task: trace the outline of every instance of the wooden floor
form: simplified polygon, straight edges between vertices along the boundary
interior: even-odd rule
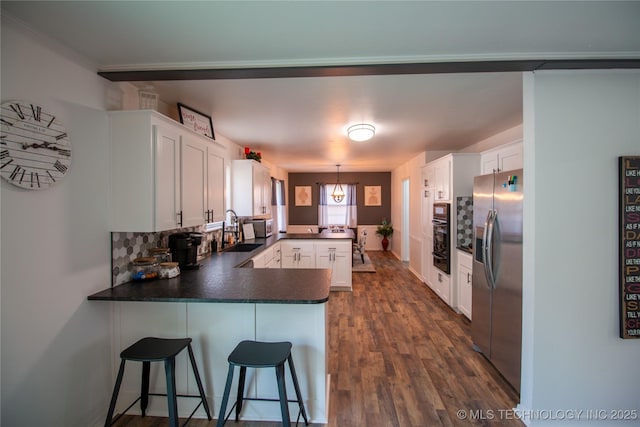
[[[494,427],[524,426],[511,411],[519,401],[517,394],[482,356],[472,350],[469,321],[461,315],[456,314],[389,252],[372,251],[368,254],[377,269],[376,273],[353,274],[353,292],[332,292],[329,302],[329,372],[331,376],[329,427],[453,426],[484,425]],[[166,418],[125,416],[115,425],[123,427],[158,427],[167,425]],[[246,427],[276,427],[282,423],[264,422],[228,421],[227,426]],[[193,420],[188,424],[192,427],[214,427],[216,421]]]

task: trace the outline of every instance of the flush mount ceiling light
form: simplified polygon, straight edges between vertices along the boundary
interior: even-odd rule
[[[375,134],[375,126],[368,124],[355,124],[357,125],[350,126],[347,130],[348,135],[351,140],[359,142],[368,140],[372,138]]]
[[[345,197],[345,193],[340,183],[339,170],[340,165],[338,163],[337,168],[337,182],[331,194],[331,195],[333,199],[336,203],[340,203],[344,198]]]

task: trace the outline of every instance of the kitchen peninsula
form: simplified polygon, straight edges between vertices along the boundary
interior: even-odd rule
[[[177,278],[127,283],[106,289],[87,298],[96,301],[112,301],[113,381],[120,351],[143,336],[172,337],[190,336],[208,399],[217,416],[226,378],[228,355],[239,341],[246,339],[262,341],[289,341],[293,343],[293,353],[303,398],[312,423],[325,423],[327,419],[329,380],[327,368],[327,303],[331,289],[332,271],[326,268],[239,268],[262,253],[285,242],[321,242],[344,240],[349,243],[353,233],[283,234],[265,239],[255,239],[264,245],[250,252],[221,252],[200,260],[200,269],[183,271]],[[247,394],[253,397],[278,398],[274,374],[270,369],[247,373]],[[247,401],[242,418],[253,420],[280,420],[279,406],[270,402]],[[128,367],[122,385],[117,410],[122,410],[138,396],[140,372]],[[182,354],[176,361],[178,367],[177,387],[180,394],[194,394],[195,383],[188,368],[188,359]],[[161,366],[152,366],[151,389],[159,394],[165,392],[164,377]],[[149,414],[166,415],[166,402],[161,398],[151,399]],[[179,414],[189,414],[194,404],[188,399],[179,399]],[[293,390],[291,379],[287,377],[287,390]],[[292,405],[291,414],[298,414]],[[195,414],[204,418],[204,412]]]

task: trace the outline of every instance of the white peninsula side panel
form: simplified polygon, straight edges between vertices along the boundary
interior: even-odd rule
[[[290,341],[293,345],[292,353],[303,398],[311,423],[326,423],[328,414],[327,319],[326,304],[191,303],[171,302],[115,302],[114,306],[113,329],[114,346],[112,373],[114,383],[120,361],[120,352],[140,338],[151,336],[166,338],[191,337],[195,356],[213,417],[217,418],[225,384],[228,367],[227,357],[241,340],[276,341]],[[245,394],[250,397],[278,398],[274,368],[257,371],[248,368]],[[120,391],[116,412],[123,410],[139,396],[142,363],[127,362],[124,379]],[[282,418],[278,402],[259,402],[247,401],[241,415],[244,420],[278,421]],[[176,386],[179,394],[198,394],[186,351],[176,358]],[[150,393],[166,393],[164,368],[162,363],[152,363]],[[166,397],[150,397],[148,415],[167,416]],[[197,403],[197,399],[178,398],[178,410],[181,417],[189,415]],[[239,368],[236,368],[228,410],[235,400]],[[287,367],[287,393],[290,400],[296,395]],[[298,414],[297,404],[289,403],[292,419]],[[140,414],[139,404],[135,404],[127,413]],[[206,418],[204,410],[200,407],[193,417]]]

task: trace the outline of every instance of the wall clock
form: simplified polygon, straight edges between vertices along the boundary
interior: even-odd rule
[[[22,188],[32,190],[46,189],[53,185],[66,175],[70,167],[72,155],[71,142],[64,126],[56,116],[37,104],[21,101],[11,101],[2,103],[0,107],[0,175],[8,182]]]

